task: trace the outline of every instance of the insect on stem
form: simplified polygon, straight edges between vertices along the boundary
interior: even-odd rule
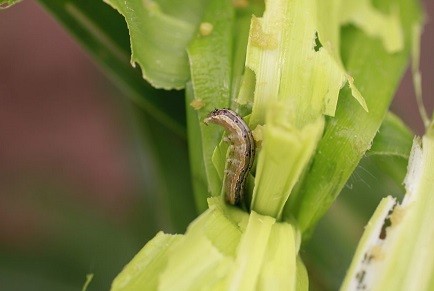
[[[242,118],[236,113],[229,109],[215,109],[204,120],[204,124],[213,123],[221,126],[228,132],[227,139],[230,144],[228,158],[225,169],[224,192],[226,201],[232,205],[236,205],[241,206],[244,199],[244,186],[246,179],[253,164],[255,156],[255,143],[251,132],[249,128]]]

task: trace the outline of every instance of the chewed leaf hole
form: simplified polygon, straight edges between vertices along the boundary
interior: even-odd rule
[[[322,43],[320,41],[318,36],[318,32],[315,32],[314,41],[314,49],[317,53],[323,46]]]
[[[383,223],[381,231],[379,235],[379,238],[382,240],[386,239],[387,233],[387,228],[391,226],[392,224],[391,218],[390,218],[396,205],[396,203],[390,210],[387,217],[385,219]]]

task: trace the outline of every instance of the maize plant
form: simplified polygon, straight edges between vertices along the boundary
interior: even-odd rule
[[[388,110],[398,85],[411,57],[416,95],[421,99],[418,51],[423,22],[420,2],[412,0],[327,0],[171,0],[106,0],[102,1],[38,0],[69,29],[134,103],[145,110],[149,136],[157,149],[156,156],[166,187],[162,194],[168,202],[165,211],[170,214],[172,233],[160,231],[136,254],[113,281],[111,290],[307,290],[311,289],[372,290],[434,290],[434,249],[431,244],[434,239],[434,125],[420,104],[426,132],[422,137],[415,137],[399,118]],[[389,186],[379,177],[368,191],[346,202],[338,202],[337,217],[319,232],[315,231],[360,164],[370,160],[380,177],[387,177],[397,185],[404,183],[406,194],[402,197],[390,195],[382,199],[369,220],[351,261],[338,262],[345,271],[337,278],[324,262],[334,241],[337,245],[345,243],[347,238],[341,227],[363,212],[367,218],[371,213],[365,201],[378,201]]]

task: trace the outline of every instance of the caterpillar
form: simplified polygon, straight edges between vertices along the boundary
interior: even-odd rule
[[[228,132],[227,139],[230,144],[227,163],[226,163],[224,183],[223,187],[225,199],[229,204],[234,205],[241,206],[244,199],[244,185],[249,172],[253,164],[255,156],[255,142],[248,126],[238,114],[229,109],[214,109],[204,120],[205,124],[213,123],[221,126]]]

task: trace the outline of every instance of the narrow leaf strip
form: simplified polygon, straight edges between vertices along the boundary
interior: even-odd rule
[[[389,156],[393,156],[400,157],[406,160],[408,160],[410,152],[412,146],[412,142],[413,136],[411,131],[397,116],[390,112],[388,112],[379,129],[374,139],[371,147],[366,153],[367,156],[376,155]]]
[[[297,276],[297,269],[302,267],[297,264],[297,256],[300,240],[296,238],[297,233],[289,223],[275,223],[272,227],[268,244],[264,257],[262,266],[258,281],[257,290],[300,290],[307,290],[307,288],[296,288],[298,279]]]
[[[379,129],[373,141],[370,149],[366,153],[366,157],[372,157],[380,169],[390,177],[393,178],[397,185],[401,185],[406,173],[409,155],[411,150],[413,137],[412,133],[397,116],[390,112],[388,112]]]
[[[249,221],[246,230],[241,239],[234,268],[230,280],[228,290],[254,290],[260,274],[262,264],[268,245],[272,226],[275,222],[275,219],[268,216],[263,216],[252,211],[249,217]]]
[[[0,0],[0,9],[5,9],[10,7],[22,1],[23,0]]]
[[[415,90],[416,99],[420,115],[424,124],[427,129],[430,123],[426,109],[423,103],[422,90],[422,77],[420,71],[420,42],[422,31],[422,26],[420,23],[416,23],[413,25],[412,52],[412,60],[411,65],[413,81],[414,90]]]

